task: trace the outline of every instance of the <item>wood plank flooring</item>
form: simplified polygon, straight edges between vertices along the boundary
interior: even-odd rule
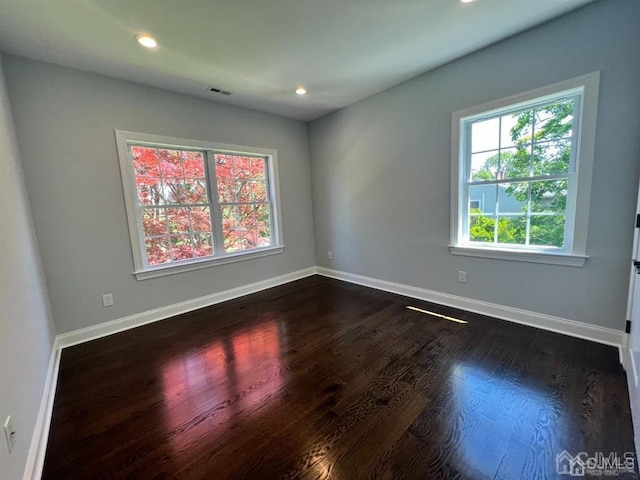
[[[580,452],[623,455],[635,451],[625,376],[614,348],[316,276],[63,350],[43,479],[429,479],[537,479],[574,478],[556,473],[556,455],[566,449],[572,456]],[[464,324],[406,308],[411,306],[468,321]],[[638,478],[636,469],[615,478]]]

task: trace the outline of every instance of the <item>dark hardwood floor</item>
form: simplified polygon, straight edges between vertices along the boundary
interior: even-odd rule
[[[625,455],[635,451],[625,376],[614,348],[316,276],[63,350],[43,479],[350,479],[369,478],[392,479],[535,479],[574,478],[556,474],[556,455],[563,451]],[[459,323],[407,308],[411,306],[468,321]],[[616,478],[637,478],[637,473],[622,473]]]

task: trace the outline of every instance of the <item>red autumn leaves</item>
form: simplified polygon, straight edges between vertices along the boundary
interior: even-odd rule
[[[142,221],[148,265],[154,265],[214,255],[214,244],[211,208],[207,192],[208,186],[204,153],[200,151],[176,150],[142,146],[131,146],[131,152],[133,159],[138,201],[142,211]],[[215,154],[214,159],[225,253],[229,253],[271,245],[270,222],[270,209],[267,192],[265,158]]]

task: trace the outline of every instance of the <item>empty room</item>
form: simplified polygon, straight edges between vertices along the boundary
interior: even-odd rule
[[[638,0],[290,0],[254,1],[0,0],[0,223],[3,227],[0,261],[0,480],[77,479],[490,479],[639,478],[636,452],[640,445],[640,8]]]

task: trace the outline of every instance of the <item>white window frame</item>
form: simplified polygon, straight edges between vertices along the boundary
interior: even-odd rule
[[[116,130],[115,132],[132,250],[134,266],[133,274],[140,280],[178,273],[283,253],[285,248],[283,242],[278,175],[277,150],[265,148],[242,146],[134,132]],[[173,262],[168,264],[148,265],[146,261],[144,234],[142,230],[142,207],[138,206],[134,167],[129,145],[147,144],[151,146],[189,150],[189,149],[206,151],[205,162],[215,153],[238,155],[258,156],[266,158],[268,192],[271,203],[271,224],[272,246],[231,253],[226,253],[220,244],[221,233],[218,225],[213,224],[215,255]],[[220,209],[220,203],[214,177],[207,175],[207,182],[212,210]]]
[[[595,143],[597,105],[599,90],[599,71],[589,74],[452,113],[451,176],[451,237],[449,247],[451,254],[582,267],[587,259],[587,240],[589,205]],[[469,202],[467,178],[470,174],[470,157],[465,150],[470,142],[470,136],[464,138],[470,123],[484,117],[489,118],[511,110],[526,108],[542,102],[569,95],[579,95],[580,103],[578,107],[578,132],[574,133],[576,157],[567,199],[566,226],[565,244],[563,248],[497,244],[485,244],[469,241],[466,223]]]

